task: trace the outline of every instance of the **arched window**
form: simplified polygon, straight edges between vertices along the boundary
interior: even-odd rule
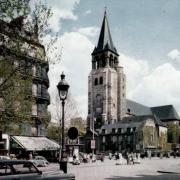
[[[102,83],[103,85],[103,77],[100,77],[99,81],[101,85]]]
[[[97,85],[98,85],[98,79],[96,77],[95,80],[94,84]]]

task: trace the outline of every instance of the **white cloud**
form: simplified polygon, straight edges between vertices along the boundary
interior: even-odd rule
[[[180,110],[180,95],[179,91],[180,87],[180,71],[176,70],[170,63],[166,63],[155,68],[152,72],[145,76],[144,77],[142,81],[138,84],[134,88],[130,93],[130,98],[150,106],[154,106],[161,105],[172,104],[179,108]]]
[[[124,67],[124,72],[126,76],[127,90],[129,93],[135,86],[142,81],[143,77],[147,75],[149,72],[149,63],[148,65],[147,61],[133,58],[133,57],[128,56],[121,53],[120,52],[119,62],[120,66]]]
[[[59,31],[61,27],[60,20],[62,19],[66,19],[77,20],[77,16],[73,14],[73,12],[69,10],[56,8],[57,7],[52,7],[53,16],[50,18],[49,23],[50,23],[50,27],[56,32],[58,32]]]
[[[122,54],[120,54],[120,58],[119,58],[121,67],[124,67],[124,73],[126,74],[127,94],[127,98],[149,106],[156,106],[160,105],[173,104],[177,109],[177,111],[180,111],[180,95],[179,91],[180,87],[180,71],[174,68],[173,64],[167,63],[163,64],[159,66],[154,69],[151,68],[150,65],[147,60],[141,60]]]
[[[85,10],[85,15],[91,14],[92,12],[89,8],[86,12]]]
[[[169,58],[173,59],[174,60],[180,60],[180,51],[178,49],[174,49],[172,50],[167,54]]]
[[[59,31],[61,27],[61,23],[60,25],[61,19],[66,19],[77,20],[78,18],[74,13],[73,11],[75,6],[76,5],[81,1],[79,0],[75,0],[61,1],[63,0],[58,1],[54,0],[55,1],[48,1],[48,3],[51,7],[53,15],[50,19],[49,21],[50,25],[51,28],[55,31]]]
[[[88,36],[92,37],[96,36],[99,31],[99,28],[97,27],[86,27],[78,29],[78,32],[86,36]]]
[[[70,92],[77,102],[78,107],[81,114],[85,119],[87,115],[87,106],[88,84],[88,74],[90,73],[91,67],[91,54],[94,46],[89,39],[85,36],[78,32],[68,32],[70,33],[65,33],[60,37],[61,41],[60,40],[56,43],[59,43],[59,47],[63,45],[63,50],[61,60],[61,62],[57,64],[53,65],[50,66],[49,76],[50,80],[50,86],[49,90],[51,97],[54,95],[53,93],[56,88],[56,86],[60,79],[60,74],[64,71],[67,80],[70,86]]]

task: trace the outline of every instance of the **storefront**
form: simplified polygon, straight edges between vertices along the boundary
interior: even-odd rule
[[[59,156],[60,145],[55,142],[45,137],[19,136],[11,136],[10,139],[10,152],[11,154],[15,154],[18,159],[28,159],[30,153],[33,155],[39,155],[44,156],[47,160],[52,161],[57,161],[57,160]]]

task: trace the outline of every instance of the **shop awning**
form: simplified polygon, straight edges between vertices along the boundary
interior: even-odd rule
[[[59,150],[60,146],[55,142],[45,137],[39,137],[23,136],[11,136],[12,139],[20,146],[24,149],[28,151],[38,151],[55,150]]]

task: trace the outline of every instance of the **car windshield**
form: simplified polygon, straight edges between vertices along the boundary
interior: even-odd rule
[[[28,163],[27,164],[21,163],[23,164],[0,164],[0,176],[8,175],[13,174],[23,174],[34,173],[38,173],[36,169],[32,164]]]
[[[40,156],[35,156],[35,159],[40,160],[45,160],[45,158]]]

